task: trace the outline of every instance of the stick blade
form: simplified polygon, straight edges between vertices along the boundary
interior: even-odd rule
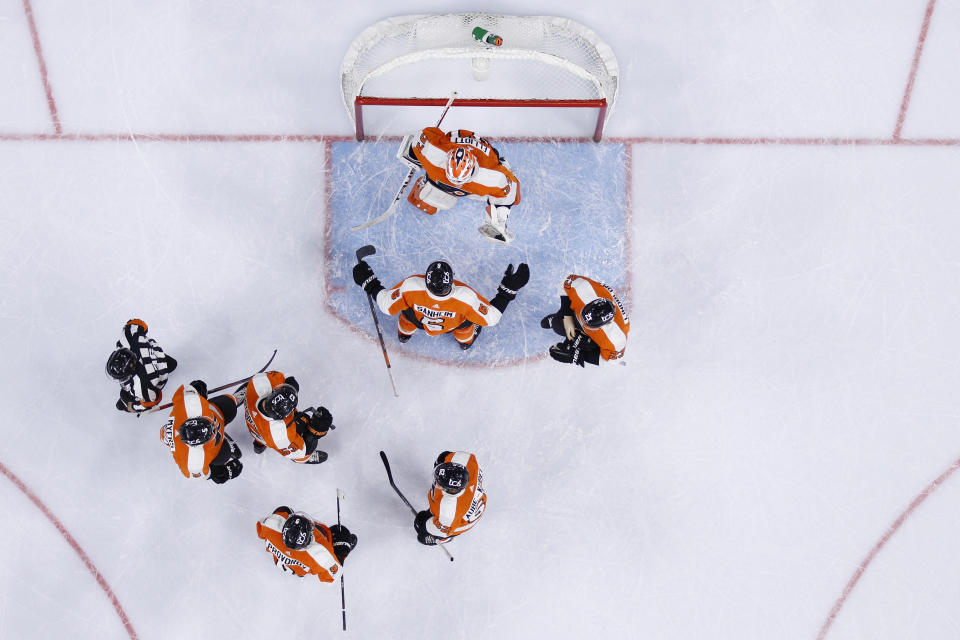
[[[376,253],[376,248],[372,245],[366,245],[361,247],[356,250],[356,257],[358,261],[362,260],[367,257]]]

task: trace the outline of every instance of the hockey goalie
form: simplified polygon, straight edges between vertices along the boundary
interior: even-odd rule
[[[452,208],[461,197],[487,202],[485,223],[477,229],[490,240],[501,243],[511,243],[515,236],[506,229],[511,207],[520,204],[519,182],[506,161],[489,141],[468,130],[459,130],[444,133],[439,127],[429,127],[422,130],[415,143],[413,136],[405,137],[397,154],[400,159],[413,168],[422,168],[425,172],[413,184],[407,200],[414,206],[429,215]]]

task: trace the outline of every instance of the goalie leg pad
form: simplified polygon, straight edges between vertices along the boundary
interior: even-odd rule
[[[439,211],[447,210],[453,207],[456,203],[457,197],[438,189],[426,180],[425,176],[421,176],[415,183],[408,197],[408,201],[417,208],[431,215]]]

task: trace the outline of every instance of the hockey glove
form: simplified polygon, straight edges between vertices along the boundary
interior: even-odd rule
[[[361,260],[353,267],[353,278],[356,284],[362,288],[368,295],[375,296],[384,288],[380,282],[376,277],[372,269],[365,261]]]
[[[513,300],[516,296],[517,292],[527,284],[529,280],[529,269],[527,263],[520,263],[515,272],[512,262],[505,271],[497,293],[503,293],[509,300]]]
[[[417,534],[418,540],[421,544],[428,545],[437,545],[437,539],[426,531],[426,522],[433,516],[429,510],[422,510],[415,516],[414,527]]]
[[[210,474],[209,478],[217,484],[222,484],[240,475],[243,467],[242,463],[237,459],[233,459],[221,466],[211,466]]]
[[[309,429],[315,434],[320,437],[326,435],[327,431],[333,427],[332,422],[332,415],[325,407],[321,406],[309,417]]]
[[[205,382],[201,380],[193,380],[190,384],[197,392],[202,397],[206,398],[208,393],[207,386]]]
[[[584,337],[581,333],[573,340],[568,340],[550,347],[549,353],[551,357],[558,362],[574,364],[584,368]]]
[[[355,547],[357,543],[357,536],[353,534],[344,526],[338,524],[330,527],[333,542],[334,552],[341,565],[343,565],[346,557]]]

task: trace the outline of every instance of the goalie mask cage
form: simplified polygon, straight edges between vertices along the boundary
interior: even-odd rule
[[[605,123],[615,102],[618,88],[618,65],[612,51],[593,31],[570,19],[545,16],[513,16],[479,13],[397,16],[369,26],[351,43],[341,66],[341,90],[345,108],[355,128],[357,141],[365,139],[363,109],[369,106],[443,106],[454,89],[458,92],[454,107],[523,107],[596,109],[596,117],[593,140],[600,141]],[[471,34],[476,26],[502,37],[501,47],[479,41]]]

